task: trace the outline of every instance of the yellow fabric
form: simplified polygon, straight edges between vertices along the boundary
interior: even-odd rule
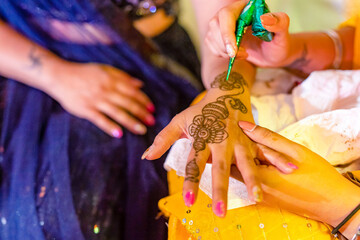
[[[200,190],[196,203],[190,209],[184,205],[181,190],[183,181],[182,177],[174,177],[175,172],[171,170],[169,179],[173,189],[178,189],[180,191],[165,198],[159,202],[159,206],[166,216],[170,217],[169,226],[169,240],[233,240],[231,239],[248,240],[264,239],[271,240],[299,240],[306,239],[327,240],[334,239],[330,233],[331,229],[325,224],[296,215],[277,208],[271,207],[263,204],[259,204],[228,211],[226,218],[219,218],[213,214],[211,206],[211,199]]]

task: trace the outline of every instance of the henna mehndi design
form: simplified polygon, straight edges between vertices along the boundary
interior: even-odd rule
[[[196,159],[192,159],[194,160],[189,161],[186,166],[186,176],[185,181],[189,181],[197,183],[199,182],[199,180],[198,178],[200,174],[199,168],[196,162]]]
[[[225,129],[227,125],[222,121],[229,117],[229,106],[235,110],[239,110],[243,113],[246,114],[248,110],[245,105],[241,100],[236,98],[238,96],[244,93],[247,84],[241,74],[234,72],[232,72],[228,81],[226,81],[226,72],[225,72],[216,77],[211,87],[216,87],[224,91],[228,91],[236,89],[239,90],[236,94],[226,95],[217,98],[215,102],[212,102],[205,105],[202,110],[202,114],[194,117],[193,122],[188,129],[190,136],[192,136],[194,140],[193,145],[195,152],[195,158],[187,163],[186,168],[186,177],[184,181],[199,182],[198,177],[200,174],[198,165],[196,163],[196,158],[199,152],[205,150],[208,143],[220,143],[228,137],[228,134]]]
[[[229,91],[235,89],[241,89],[241,93],[243,93],[245,89],[244,90],[244,86],[247,86],[247,82],[244,79],[242,75],[236,72],[231,73],[228,80],[226,80],[226,78],[227,72],[224,72],[216,77],[214,81],[211,83],[211,87],[214,88],[218,88],[221,90],[225,91]]]
[[[219,143],[228,137],[228,133],[224,130],[226,125],[215,117],[210,115],[206,116],[202,115],[198,115],[194,117],[193,124],[190,125],[189,129],[189,133],[194,139],[193,148],[198,152],[206,148],[206,143]]]

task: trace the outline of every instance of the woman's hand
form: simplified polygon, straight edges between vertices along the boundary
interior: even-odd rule
[[[272,157],[276,154],[276,158],[280,161],[287,161],[297,165],[300,168],[292,174],[285,175],[277,171],[273,166],[258,165],[259,180],[263,183],[264,195],[264,201],[268,202],[273,205],[277,205],[292,212],[328,223],[335,227],[338,224],[359,204],[360,194],[360,188],[346,179],[340,174],[323,158],[306,148],[283,137],[269,130],[248,122],[240,122],[239,124],[245,134],[260,146],[265,146],[276,151],[267,155]],[[242,178],[235,168],[232,172],[238,178]]]
[[[155,111],[154,106],[148,97],[141,90],[142,82],[133,78],[126,73],[110,66],[97,64],[84,64],[67,62],[61,67],[61,71],[56,71],[56,75],[51,76],[48,86],[44,91],[55,99],[70,113],[78,117],[86,119],[90,121],[105,132],[119,139],[122,135],[121,125],[136,134],[145,134],[147,130],[145,125],[150,126],[154,125],[155,120],[152,114]]]
[[[254,158],[262,158],[262,152],[253,142],[249,140],[237,126],[237,121],[240,119],[252,121],[251,109],[247,109],[248,103],[244,95],[249,94],[246,83],[240,74],[234,72],[228,81],[225,81],[226,73],[219,75],[211,85],[213,88],[209,90],[203,99],[198,103],[179,114],[174,118],[167,127],[163,129],[155,139],[153,145],[144,153],[143,157],[150,160],[158,158],[165,153],[174,142],[180,138],[188,138],[192,140],[192,148],[187,160],[186,173],[183,189],[183,195],[185,203],[189,207],[194,204],[197,195],[200,179],[205,166],[208,161],[212,161],[213,205],[213,211],[217,216],[224,217],[226,213],[228,185],[231,165],[236,165],[243,175],[251,199],[258,201],[262,201],[262,192],[255,166]],[[289,173],[294,170],[285,162],[280,161],[274,164],[285,173]],[[273,159],[268,159],[272,163]]]
[[[291,63],[289,58],[291,54],[290,47],[290,36],[288,31],[289,23],[289,17],[284,13],[268,13],[261,16],[261,22],[265,29],[274,33],[274,39],[270,42],[265,42],[256,37],[251,34],[251,30],[249,27],[243,38],[241,46],[242,46],[237,53],[237,58],[247,58],[247,60],[260,67],[277,67],[286,66]],[[218,56],[225,57],[234,57],[237,50],[235,32],[237,19],[248,2],[247,0],[241,0],[227,6],[228,7],[223,8],[213,17],[209,23],[209,29],[205,41],[213,53]]]

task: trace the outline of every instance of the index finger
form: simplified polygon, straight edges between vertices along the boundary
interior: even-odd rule
[[[238,1],[235,3],[231,4],[231,5],[220,10],[218,14],[219,18],[219,22],[220,30],[222,37],[224,43],[225,43],[227,51],[229,47],[232,47],[235,51],[235,53],[237,48],[236,41],[235,33],[236,27],[236,22],[242,11],[246,5],[248,1]]]
[[[143,159],[152,160],[160,158],[171,146],[172,144],[182,136],[184,131],[181,127],[182,121],[181,117],[177,114],[171,121],[156,137],[152,145],[143,153],[142,158]]]
[[[242,121],[238,122],[240,127],[249,138],[256,142],[266,146],[272,149],[289,156],[295,159],[298,157],[297,151],[305,150],[305,148],[298,144],[268,129],[254,124],[249,122]]]

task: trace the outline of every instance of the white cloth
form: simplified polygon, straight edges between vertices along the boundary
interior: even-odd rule
[[[251,99],[255,121],[260,125],[270,129],[296,142],[305,146],[326,159],[333,165],[346,164],[360,158],[360,71],[338,71],[331,70],[315,72],[305,81],[294,89],[293,94],[279,94],[276,86],[274,90],[277,94],[254,97],[258,93],[253,93]],[[187,139],[181,139],[174,144],[165,162],[165,169],[176,169],[178,176],[184,176],[187,157],[191,147],[191,142]],[[245,185],[230,177],[228,197],[228,210],[253,204],[248,198]],[[212,193],[211,184],[211,164],[207,164],[200,182],[200,189],[210,197]],[[264,92],[260,85],[269,88],[269,82],[260,81],[253,87],[259,92]],[[277,86],[283,86],[280,84],[273,84],[277,81],[272,79],[271,84]]]

